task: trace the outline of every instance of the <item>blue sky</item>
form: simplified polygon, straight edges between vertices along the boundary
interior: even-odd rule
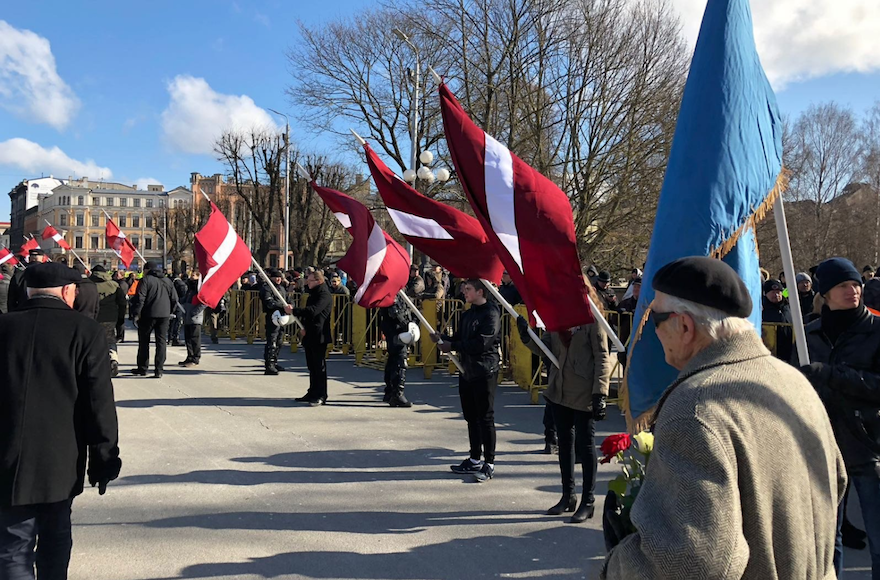
[[[283,92],[289,80],[285,50],[296,42],[296,19],[317,25],[374,4],[375,0],[333,0],[329,2],[305,2],[301,0],[216,0],[160,1],[137,5],[127,2],[81,2],[34,0],[30,2],[7,3],[0,18],[0,222],[9,218],[8,190],[23,178],[53,173],[57,178],[75,174],[127,183],[159,182],[169,188],[187,184],[192,171],[209,174],[223,170],[210,151],[213,137],[202,137],[225,115],[272,123],[265,107],[292,113]],[[795,115],[812,103],[835,100],[861,113],[880,97],[880,50],[874,40],[880,36],[880,10],[865,1],[864,11],[850,14],[834,7],[833,0],[779,0],[773,5],[797,4],[796,18],[786,17],[787,26],[798,27],[797,39],[773,20],[781,17],[755,5],[756,38],[783,112]],[[682,14],[686,34],[693,38],[706,0],[673,0]],[[810,24],[820,17],[826,24],[812,34]],[[294,140],[301,134],[293,124]]]

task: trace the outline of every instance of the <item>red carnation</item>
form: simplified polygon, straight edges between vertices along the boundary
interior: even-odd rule
[[[609,463],[613,457],[620,453],[629,449],[632,443],[632,440],[629,434],[622,433],[609,436],[602,442],[600,449],[604,456],[600,463]]]

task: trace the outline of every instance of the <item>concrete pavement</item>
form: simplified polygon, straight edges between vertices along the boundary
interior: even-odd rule
[[[184,348],[170,347],[165,377],[158,379],[126,376],[135,358],[136,345],[125,342],[120,349],[123,373],[114,381],[119,413],[123,471],[102,498],[91,488],[74,502],[74,544],[70,576],[72,580],[318,578],[408,579],[509,578],[596,578],[604,556],[600,507],[609,480],[619,472],[615,465],[600,466],[596,517],[581,525],[566,524],[567,517],[549,517],[543,512],[560,498],[557,457],[542,455],[542,407],[529,405],[527,393],[512,385],[500,385],[496,398],[498,449],[496,478],[482,485],[448,471],[467,454],[467,435],[452,377],[437,371],[431,381],[424,380],[420,369],[410,370],[406,393],[416,405],[410,409],[393,409],[382,403],[382,372],[355,367],[352,358],[334,354],[328,363],[330,403],[314,409],[294,402],[308,387],[304,356],[283,351],[281,363],[289,369],[275,378],[262,375],[262,344],[222,341],[219,345],[204,344],[201,366],[189,370],[176,366],[185,356]],[[624,428],[623,419],[614,413],[610,420],[598,424],[597,441]],[[849,553],[848,564],[865,569],[867,553]],[[868,578],[855,572],[845,578]]]

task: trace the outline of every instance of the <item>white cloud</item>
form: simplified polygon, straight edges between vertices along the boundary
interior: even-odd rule
[[[872,72],[880,69],[880,3],[876,0],[751,0],[756,42],[763,66],[774,88],[781,90],[789,83],[841,72]],[[673,4],[681,15],[684,32],[692,49],[698,35],[706,0],[673,0]]]
[[[203,78],[197,78],[187,75],[179,75],[167,85],[171,101],[161,115],[163,131],[166,139],[174,148],[187,153],[212,154],[215,143],[225,129],[249,129],[253,127],[263,127],[277,132],[278,127],[269,113],[257,106],[251,98],[245,95],[238,96],[221,94],[213,90]]]
[[[34,122],[47,124],[60,130],[68,125],[80,107],[80,102],[72,90],[58,74],[54,57],[48,40],[29,30],[19,30],[0,19],[0,105],[22,118]]]
[[[161,181],[157,179],[149,177],[143,177],[136,180],[135,184],[138,190],[147,190],[147,185],[162,185]]]
[[[78,176],[86,176],[92,179],[97,180],[102,178],[106,180],[112,178],[112,171],[108,168],[97,165],[93,160],[79,161],[68,156],[57,146],[47,149],[38,144],[23,138],[13,138],[0,143],[0,166],[12,167],[29,175],[52,174],[57,177]]]

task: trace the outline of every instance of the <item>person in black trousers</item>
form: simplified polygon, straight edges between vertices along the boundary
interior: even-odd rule
[[[265,315],[266,344],[264,350],[264,375],[277,375],[284,368],[277,365],[278,355],[283,344],[284,327],[276,325],[272,320],[272,316],[275,311],[287,312],[287,302],[278,298],[269,284],[264,282],[260,289],[260,297]],[[283,275],[279,269],[268,269],[267,274],[271,282],[282,296],[286,295],[286,290],[282,285]]]
[[[387,403],[392,407],[400,407],[407,408],[412,407],[412,403],[405,398],[404,391],[406,380],[406,364],[409,345],[412,341],[412,334],[409,334],[410,342],[405,342],[400,335],[407,332],[411,321],[411,314],[402,298],[398,295],[391,306],[379,309],[379,325],[386,342],[387,357],[384,372],[385,387],[383,401]]]
[[[61,263],[32,264],[26,272],[28,298],[16,311],[0,316],[0,488],[0,580],[34,580],[35,572],[41,580],[66,580],[72,545],[71,514],[73,499],[83,492],[85,478],[104,495],[108,483],[118,477],[122,465],[119,456],[117,419],[105,331],[100,324],[72,310],[77,286],[82,280],[79,274]]]
[[[166,276],[160,265],[149,260],[145,265],[146,272],[138,285],[137,292],[137,299],[133,308],[133,318],[138,327],[139,346],[137,356],[137,367],[129,372],[136,375],[146,376],[148,366],[150,335],[154,332],[155,338],[154,377],[159,379],[163,376],[170,316],[178,309],[177,293],[171,281]]]
[[[331,341],[330,318],[332,306],[332,296],[326,284],[323,272],[315,271],[310,273],[307,279],[308,297],[305,307],[292,309],[288,305],[286,310],[300,319],[305,329],[300,331],[310,377],[310,385],[306,395],[295,400],[299,402],[305,402],[313,407],[326,404],[328,395],[327,390],[326,354],[327,346]]]
[[[470,447],[470,457],[458,465],[450,466],[453,472],[461,474],[473,474],[478,482],[486,481],[494,476],[496,437],[494,418],[494,399],[500,365],[501,319],[500,306],[494,301],[487,300],[487,291],[480,279],[469,279],[463,286],[464,300],[472,306],[463,313],[457,331],[451,336],[431,333],[431,340],[436,343],[442,340],[438,347],[442,352],[457,351],[464,371],[459,375],[459,391],[463,414],[467,423]]]

